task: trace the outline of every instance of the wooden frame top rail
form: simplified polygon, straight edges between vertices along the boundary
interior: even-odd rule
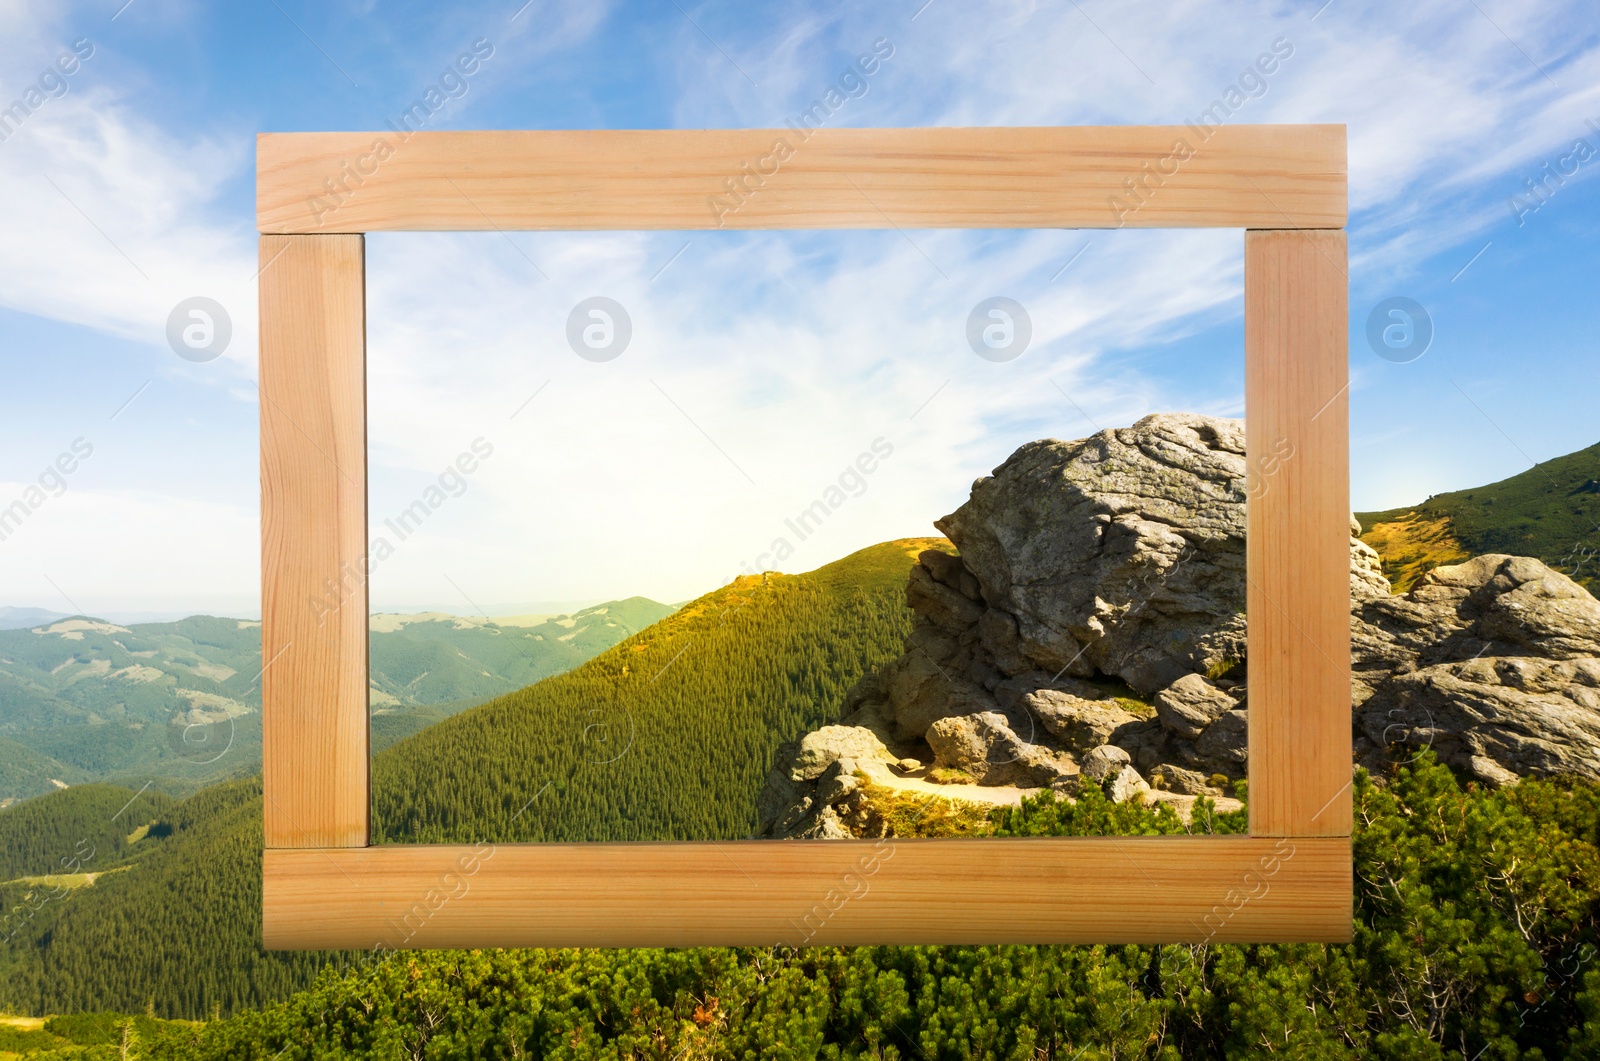
[[[356,233],[384,230],[547,230],[1221,227],[1244,228],[1342,228],[1347,214],[1346,139],[1344,125],[1186,126],[986,128],[549,131],[400,131],[261,134],[258,139],[257,222],[262,233]]]

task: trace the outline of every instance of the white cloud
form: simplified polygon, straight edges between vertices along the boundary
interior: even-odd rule
[[[924,533],[1019,442],[1048,433],[1073,437],[1177,405],[1237,415],[1238,396],[1198,367],[1175,379],[1144,365],[1141,354],[1238,315],[1241,253],[1236,232],[1071,233],[420,235],[369,240],[373,528],[407,505],[480,435],[496,453],[378,572],[377,593],[392,600],[449,600],[448,576],[479,600],[697,593],[751,562],[879,436],[896,451],[784,568],[801,570],[888,535]],[[660,86],[674,124],[686,127],[777,124],[811,104],[855,56],[886,36],[896,53],[835,121],[850,125],[1177,123],[1200,113],[1280,36],[1295,50],[1233,122],[1345,121],[1350,127],[1353,275],[1364,284],[1405,274],[1427,258],[1505,220],[1505,198],[1600,111],[1600,52],[1577,4],[1393,5],[1336,0],[1312,22],[1315,4],[958,4],[937,0],[912,22],[916,3],[800,13],[782,26],[730,31],[697,7],[660,46],[676,57],[678,83]],[[0,304],[163,348],[166,315],[182,297],[209,294],[231,310],[236,331],[222,377],[240,400],[253,400],[256,258],[251,220],[221,213],[216,189],[249,169],[252,130],[174,131],[99,74],[92,58],[68,95],[51,101],[0,149]],[[28,572],[62,566],[132,596],[254,584],[254,514],[172,498],[73,491],[1,562],[8,594]],[[535,59],[601,29],[603,7],[573,3],[528,8],[450,122],[509,113]],[[596,293],[619,299],[634,317],[635,342],[619,361],[592,365],[567,349],[563,324],[574,303]],[[962,339],[967,311],[990,294],[1026,304],[1037,331],[1024,358],[1001,366],[976,359]],[[0,5],[0,67],[15,84],[55,56],[60,18]],[[210,522],[244,541],[215,549],[177,530]],[[107,517],[128,531],[109,564],[93,551]],[[688,240],[690,247],[654,282],[652,278]]]
[[[29,601],[61,611],[82,611],[95,616],[121,612],[166,611],[193,608],[199,600],[216,613],[238,615],[259,614],[255,585],[259,551],[256,514],[233,506],[143,491],[87,489],[72,485],[62,494],[45,498],[19,525],[8,523],[6,539],[0,541],[0,597],[8,601]],[[0,482],[0,504],[10,506],[32,484]]]

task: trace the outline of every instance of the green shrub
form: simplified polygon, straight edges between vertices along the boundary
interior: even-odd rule
[[[179,1059],[398,1057],[689,1058],[1185,1058],[1600,1059],[1600,939],[1595,918],[1600,892],[1600,787],[1533,780],[1497,792],[1462,784],[1427,758],[1380,788],[1359,774],[1355,786],[1356,938],[1351,945],[880,947],[862,948],[431,952],[402,954],[349,977],[325,972],[313,987],[284,1002],[153,1043],[150,1056]],[[1044,796],[992,814],[997,835],[1174,834],[1187,828],[1169,808],[1111,803],[1088,788],[1075,804]],[[1210,812],[1193,831],[1241,832],[1245,815]]]

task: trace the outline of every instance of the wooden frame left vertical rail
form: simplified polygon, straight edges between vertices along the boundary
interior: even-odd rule
[[[263,731],[264,836],[267,848],[359,848],[368,844],[369,815],[368,650],[365,325],[364,237],[360,234],[262,235],[260,242],[260,409],[263,535],[262,660]]]

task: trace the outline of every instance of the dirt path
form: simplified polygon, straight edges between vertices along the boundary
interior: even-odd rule
[[[938,784],[919,776],[903,776],[896,774],[888,777],[873,777],[873,785],[899,792],[939,796],[955,801],[986,806],[1019,806],[1024,798],[1038,795],[1047,790],[1039,788],[1022,788],[1011,786],[986,786],[971,784]],[[1194,805],[1199,797],[1157,790],[1146,793],[1146,802],[1170,804],[1184,822],[1190,821]],[[1217,813],[1241,810],[1244,806],[1239,800],[1227,797],[1213,797]]]

